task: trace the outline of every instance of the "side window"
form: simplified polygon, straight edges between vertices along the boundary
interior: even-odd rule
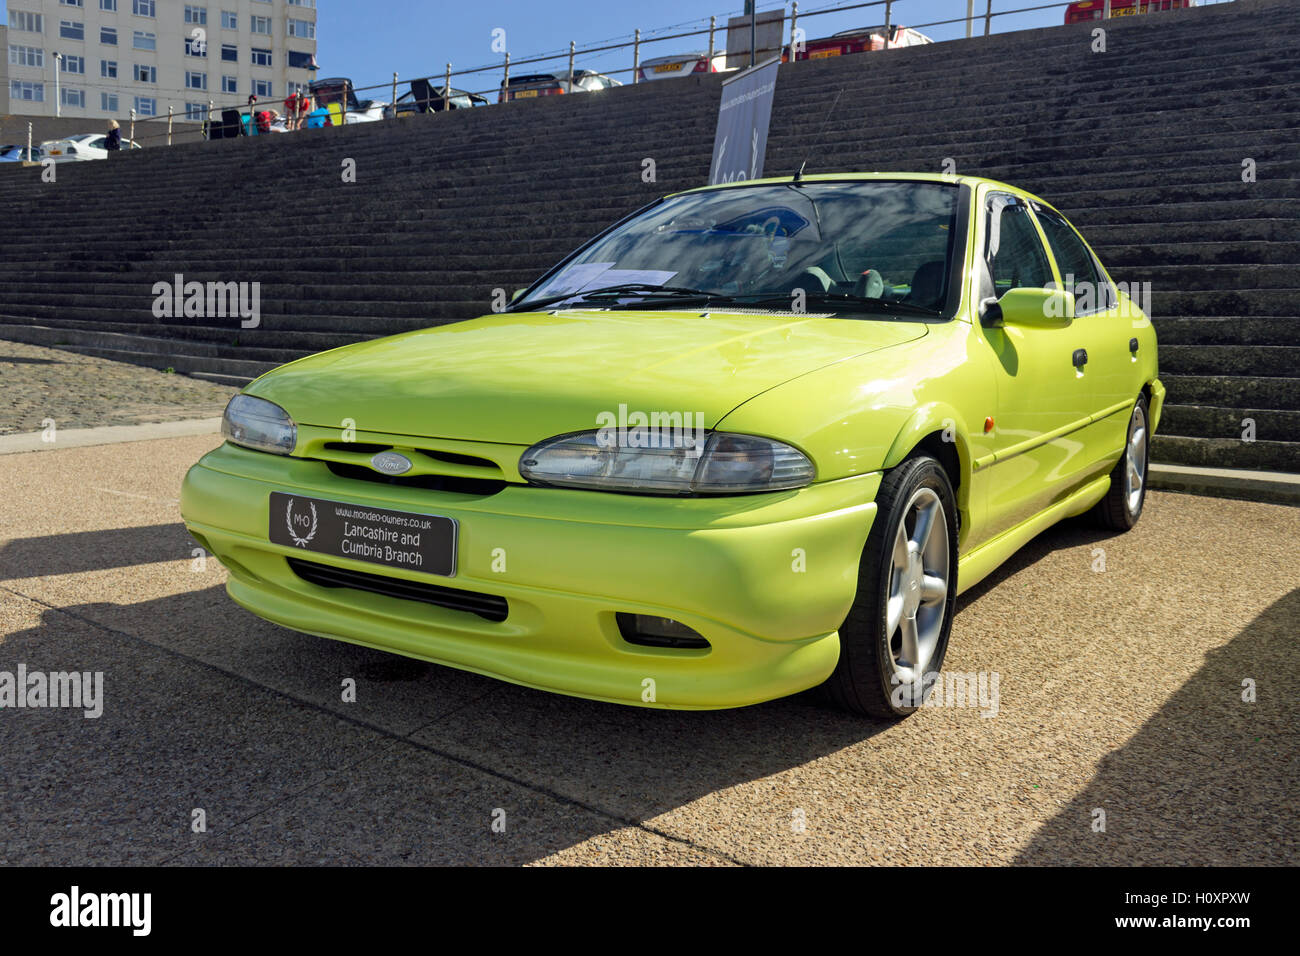
[[[1078,313],[1083,314],[1104,310],[1111,306],[1111,288],[1098,271],[1094,259],[1078,235],[1063,217],[1049,209],[1036,206],[1035,211],[1054,257],[1065,289],[1075,294]]]
[[[985,255],[994,288],[993,295],[999,298],[1011,288],[1024,287],[1046,288],[1052,281],[1052,272],[1040,239],[1026,206],[1014,197],[999,194],[990,197],[987,210]]]

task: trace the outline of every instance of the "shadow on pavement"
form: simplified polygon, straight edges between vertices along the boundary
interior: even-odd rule
[[[117,528],[10,540],[0,545],[0,581],[128,567],[187,558],[196,546],[182,524],[168,523],[150,526]]]
[[[1015,861],[1028,864],[1149,865],[1296,865],[1300,816],[1295,797],[1300,789],[1300,649],[1296,629],[1300,616],[1299,588],[1277,601],[1227,644],[1207,654],[1204,664],[1125,745],[1107,755],[1086,790],[1039,830]],[[1256,682],[1257,703],[1245,703],[1242,698],[1246,679]],[[1096,810],[1105,811],[1105,833],[1092,830]],[[1137,677],[1116,673],[1117,682]]]
[[[1061,522],[1043,531],[1024,545],[980,583],[962,594],[957,600],[956,611],[960,612],[964,607],[998,586],[1008,578],[1028,568],[1055,551],[1106,541],[1115,537],[1116,532],[1103,529],[1094,524],[1087,515],[1081,515]]]
[[[63,709],[0,715],[0,790],[8,795],[0,813],[0,863],[84,864],[141,863],[527,863],[640,822],[729,787],[781,773],[865,740],[888,727],[825,709],[807,695],[740,710],[690,713],[647,710],[564,697],[275,627],[241,610],[216,586],[129,605],[94,603],[41,611],[41,624],[0,638],[0,669],[104,671],[106,704],[97,721]],[[494,838],[487,824],[494,807],[511,808],[511,839]],[[207,809],[211,830],[201,837],[188,833],[188,815],[195,806]],[[156,535],[180,526],[142,529],[135,557],[149,561]],[[360,704],[339,700],[339,674],[358,677]],[[406,707],[434,709],[431,718],[401,726]],[[218,661],[201,648],[215,642],[234,650]]]
[[[6,355],[0,354],[0,364],[4,363],[21,364],[41,364],[45,365],[56,364],[65,364],[67,363],[55,359]]]

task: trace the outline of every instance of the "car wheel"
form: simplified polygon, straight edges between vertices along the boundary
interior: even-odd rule
[[[1118,531],[1127,531],[1135,525],[1141,516],[1146,494],[1149,448],[1149,433],[1146,395],[1138,397],[1130,417],[1125,450],[1110,475],[1110,487],[1106,495],[1093,509],[1094,518],[1101,526]]]
[[[940,463],[928,455],[908,459],[885,475],[876,498],[877,512],[860,561],[857,596],[840,632],[841,650],[838,665],[823,687],[832,702],[855,713],[892,719],[908,715],[921,705],[943,663],[951,627],[957,575],[957,535],[955,499],[949,479]]]

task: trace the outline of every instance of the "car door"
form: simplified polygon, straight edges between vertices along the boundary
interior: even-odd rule
[[[982,261],[978,262],[981,318],[977,330],[991,356],[997,388],[996,412],[990,434],[993,461],[981,463],[992,470],[987,479],[987,535],[996,535],[1031,517],[1071,493],[1086,462],[1081,432],[1090,421],[1094,401],[1089,393],[1091,386],[1073,365],[1074,352],[1080,347],[1073,323],[1067,316],[1041,327],[1007,327],[998,320],[986,321],[992,302],[1014,287],[1049,288],[1059,282],[1041,232],[1024,198],[991,189],[983,201]]]
[[[1085,433],[1099,465],[1112,465],[1126,438],[1129,413],[1140,386],[1136,379],[1137,353],[1132,318],[1119,307],[1118,295],[1082,238],[1060,213],[1039,203],[1030,203],[1031,208],[1044,234],[1065,290],[1075,293],[1076,309],[1072,329],[1075,339],[1086,352],[1086,361],[1078,370],[1091,387],[1088,391],[1095,420]]]

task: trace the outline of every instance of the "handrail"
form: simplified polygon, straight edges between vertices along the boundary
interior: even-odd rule
[[[556,68],[555,75],[573,77],[575,59],[611,51],[632,50],[633,67],[594,71],[610,78],[629,73],[633,84],[639,83],[638,70],[642,61],[641,50],[644,45],[707,36],[709,54],[716,56],[715,45],[719,17],[713,16],[707,28],[661,33],[635,31],[630,42],[603,42],[580,48],[570,41],[568,50],[519,58],[505,54],[502,62],[454,70],[449,62],[443,72],[415,78],[444,88],[444,110],[454,78],[502,71],[504,82],[482,90],[456,88],[456,92],[488,98],[503,91],[512,70],[524,66],[567,61],[567,68]],[[884,7],[884,27],[897,23],[894,12],[910,0],[866,0],[862,2],[835,4],[803,11],[795,1],[787,15],[785,5],[758,12],[758,17],[780,10],[783,18],[782,34],[788,22],[790,38],[776,47],[763,47],[755,51],[756,58],[787,51],[799,38],[798,24],[810,18],[869,8]],[[257,107],[248,105],[246,97],[224,105],[209,97],[206,118],[200,122],[181,114],[146,117],[131,116],[132,125],[167,122],[169,131],[145,134],[136,141],[187,138],[211,129],[213,114],[235,109],[252,124]],[[983,20],[983,35],[991,35],[996,18],[1069,7],[1076,0],[1067,0],[995,10],[995,0],[986,0],[984,11],[942,20],[907,24],[913,30],[968,23],[968,35],[973,35],[975,22]],[[362,86],[348,86],[353,94],[382,90],[396,90],[398,75],[395,71],[390,81]],[[1112,4],[1130,5],[1123,0],[1097,0],[1105,3],[1103,18],[1114,16]],[[1135,0],[1142,13],[1165,12],[1145,9],[1162,0]],[[346,92],[341,106],[342,126],[348,125],[347,117],[354,112],[346,104]],[[1197,0],[1197,6],[1216,5],[1234,0]],[[196,91],[167,89],[159,92],[190,94]],[[120,89],[90,82],[87,88]],[[266,100],[267,105],[281,103],[279,96]],[[960,9],[963,0],[949,0]],[[395,103],[393,112],[388,118],[396,118]]]

